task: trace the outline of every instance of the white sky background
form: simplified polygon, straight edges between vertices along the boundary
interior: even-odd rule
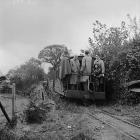
[[[55,44],[64,44],[75,53],[79,53],[79,50],[88,47],[88,38],[92,33],[92,24],[96,19],[110,26],[120,25],[120,23],[122,20],[126,21],[127,19],[126,15],[129,14],[133,17],[135,16],[140,19],[140,0],[0,0],[0,71],[5,74],[8,70],[14,67],[23,63],[31,57],[35,57],[37,58],[39,51],[48,45]]]

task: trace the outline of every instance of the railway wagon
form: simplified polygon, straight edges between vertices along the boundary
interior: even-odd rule
[[[83,99],[89,99],[94,101],[95,100],[104,100],[106,99],[105,86],[105,77],[97,77],[93,75],[95,74],[88,75],[84,74],[84,75],[83,74],[79,74],[77,75],[79,80],[78,80],[77,84],[76,84],[74,89],[73,89],[71,84],[70,83],[70,76],[71,76],[76,73],[73,73],[68,76],[69,78],[66,79],[65,83],[63,83],[60,81],[59,80],[59,85],[61,88],[62,89],[58,91],[56,88],[56,92],[57,92],[63,96],[68,98]],[[87,82],[86,82],[88,89],[89,90],[84,90],[83,86],[83,82],[80,80],[82,76],[88,76],[89,76],[89,78]],[[82,58],[85,56],[78,56],[78,59],[80,63],[80,68],[82,64]],[[94,63],[95,58],[93,57],[92,59]],[[62,85],[65,84],[65,87]],[[74,57],[69,58],[71,59]]]

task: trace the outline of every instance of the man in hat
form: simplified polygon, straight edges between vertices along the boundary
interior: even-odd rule
[[[72,73],[71,77],[70,78],[71,89],[76,89],[76,85],[79,79],[80,65],[78,58],[78,55],[74,55],[73,59],[70,60],[71,67]]]
[[[103,76],[104,78],[105,68],[104,63],[102,59],[101,60],[98,53],[95,57],[96,57],[96,60],[94,62],[93,73],[96,78],[96,81],[95,79],[96,82],[95,83],[96,87],[95,85],[96,89],[94,89],[100,91],[101,90],[102,91],[104,87],[103,86],[103,78],[104,80]]]
[[[104,76],[105,70],[105,68],[103,60],[100,58],[98,54],[94,57],[96,57],[96,60],[94,62],[94,74],[97,76]]]
[[[88,82],[89,76],[91,73],[92,59],[93,58],[89,55],[89,51],[87,49],[85,52],[85,56],[83,57],[82,62],[81,70],[80,70],[83,74],[83,76],[81,78],[81,82],[83,82],[84,90],[87,91],[88,89]]]
[[[71,67],[69,58],[69,54],[67,50],[65,50],[61,59],[60,66],[59,77],[62,82],[64,89],[67,89],[68,87],[69,81],[69,77],[71,73]]]

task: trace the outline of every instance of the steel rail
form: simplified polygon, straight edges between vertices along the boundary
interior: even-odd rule
[[[107,126],[111,127],[122,134],[134,140],[139,140],[139,139],[132,135],[124,131],[117,128],[109,123],[106,122],[98,118],[97,116],[90,113],[87,113],[89,116],[103,123],[104,124],[109,125]]]
[[[126,120],[123,120],[119,118],[105,110],[101,110],[101,112],[103,112],[105,114],[109,115],[109,116],[114,118],[115,119],[119,120],[123,122],[133,126],[139,129],[140,129],[140,126],[137,125]]]

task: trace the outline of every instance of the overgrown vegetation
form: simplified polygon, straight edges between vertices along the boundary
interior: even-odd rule
[[[63,54],[64,50],[68,50],[70,52],[66,46],[62,45],[55,44],[55,45],[46,46],[45,48],[40,51],[38,57],[41,61],[42,62],[44,62],[49,63],[53,66],[49,68],[49,72],[48,75],[49,79],[53,80],[53,89],[55,85],[55,80],[58,74],[57,71],[58,73],[59,66],[61,59],[61,58]]]
[[[46,110],[41,107],[41,104],[40,106],[36,106],[36,104],[32,102],[31,101],[28,107],[25,111],[24,114],[25,112],[25,118],[27,123],[41,123],[45,120],[46,116]]]
[[[13,82],[17,85],[16,86],[17,93],[26,95],[26,96],[30,94],[30,88],[35,84],[40,83],[38,82],[43,81],[46,76],[45,72],[44,71],[41,67],[41,63],[38,59],[32,58],[31,59],[26,62],[26,63],[22,65],[18,68],[10,70],[7,75],[9,77],[10,77],[11,82]]]
[[[123,90],[121,89],[123,84],[130,81],[140,79],[140,72],[139,74],[140,68],[140,28],[136,18],[131,18],[128,14],[128,18],[130,22],[129,26],[123,21],[120,26],[121,27],[107,27],[107,25],[100,23],[102,22],[96,21],[93,25],[93,36],[89,38],[90,49],[93,55],[93,56],[98,53],[100,54],[105,63],[106,69],[106,79],[108,79],[108,81],[107,82],[112,84],[112,87],[111,87],[113,91],[110,91],[115,99],[122,99],[124,103],[133,102],[140,102],[136,96],[136,94],[133,94],[127,91],[128,90]],[[129,97],[133,98],[133,101],[129,99],[131,98]]]

